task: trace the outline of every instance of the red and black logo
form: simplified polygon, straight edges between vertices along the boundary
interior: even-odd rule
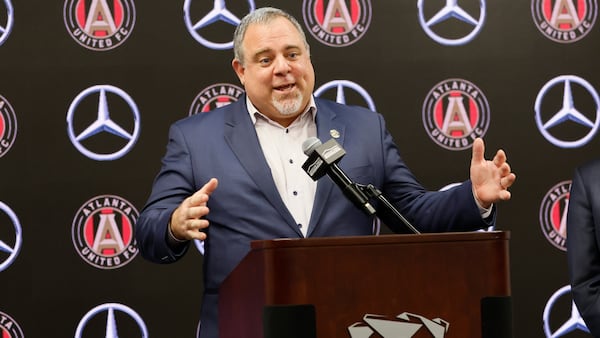
[[[89,264],[101,269],[113,269],[121,267],[130,262],[137,255],[138,250],[134,236],[134,226],[139,214],[133,205],[121,197],[110,195],[102,195],[91,199],[81,206],[74,219],[72,226],[72,238],[76,249],[81,257]]]
[[[474,140],[479,137],[483,137],[489,127],[490,113],[488,102],[482,91],[472,83],[463,79],[449,79],[436,84],[427,95],[423,107],[423,124],[431,139],[439,145],[450,150],[462,150],[471,147]]]
[[[566,251],[566,247],[567,227],[566,218],[568,207],[570,187],[571,187],[571,180],[561,182],[552,187],[546,194],[543,199],[540,207],[539,216],[541,228],[547,240],[554,246],[562,251]]]
[[[303,13],[305,24],[307,28],[314,38],[326,45],[334,47],[342,47],[350,45],[361,39],[366,33],[370,25],[372,10],[370,0],[303,0]]]
[[[577,41],[581,39],[591,31],[597,16],[598,5],[596,0],[532,0],[532,13],[534,21],[541,33],[551,40],[561,43],[569,43]]]
[[[16,321],[8,315],[0,311],[0,338],[23,338],[25,337],[22,330]]]
[[[235,85],[224,83],[219,83],[210,86],[202,90],[195,98],[190,108],[189,114],[190,116],[198,113],[207,112],[220,107],[227,105],[236,101],[241,97],[245,90]]]
[[[122,44],[130,36],[135,24],[136,15],[133,0],[66,0],[64,7],[64,20],[66,27],[73,39],[83,46],[91,50],[98,51],[110,50]]]
[[[8,101],[4,97],[0,96],[0,157],[4,156],[12,146],[16,138],[17,130],[17,124],[16,115],[12,107]]]

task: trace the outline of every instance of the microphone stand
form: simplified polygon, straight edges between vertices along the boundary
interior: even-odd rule
[[[361,190],[369,197],[378,199],[385,206],[387,210],[391,211],[399,220],[415,234],[422,234],[392,205],[382,193],[381,191],[371,184],[365,185],[360,184],[356,183],[356,186]]]

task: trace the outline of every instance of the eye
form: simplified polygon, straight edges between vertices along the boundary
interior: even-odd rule
[[[298,58],[299,54],[298,52],[290,52],[288,55],[289,58],[294,59]]]
[[[267,65],[271,63],[271,59],[267,57],[263,57],[258,60],[259,64],[263,65]]]

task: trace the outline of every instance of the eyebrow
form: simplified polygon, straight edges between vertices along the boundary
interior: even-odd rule
[[[264,48],[257,51],[257,52],[253,54],[255,58],[256,57],[266,53],[270,53],[274,51],[272,48]],[[285,48],[286,51],[293,50],[295,49],[300,50],[301,48],[300,46],[296,45],[287,45]]]

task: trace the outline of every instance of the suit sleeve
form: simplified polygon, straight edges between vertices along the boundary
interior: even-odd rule
[[[403,215],[418,229],[422,232],[442,232],[471,231],[488,227],[495,224],[496,216],[495,206],[489,218],[483,219],[480,211],[475,201],[470,180],[465,181],[456,187],[443,191],[428,191],[421,185],[402,159],[390,133],[386,130],[383,119],[380,120],[383,139],[383,151],[385,162],[384,166],[386,172],[383,192]],[[404,225],[396,220],[390,213],[385,210],[382,213],[382,220],[396,232],[406,232]]]
[[[594,337],[600,337],[600,251],[598,245],[596,232],[600,225],[600,219],[594,217],[594,208],[600,208],[600,205],[592,204],[595,197],[592,193],[592,187],[600,183],[591,179],[587,182],[580,170],[576,170],[572,181],[567,214],[567,253],[569,273],[572,290],[573,299],[584,320]],[[599,186],[596,191],[600,190]]]
[[[155,179],[150,196],[140,215],[136,224],[136,238],[141,255],[152,262],[161,263],[171,263],[177,261],[187,251],[189,244],[175,248],[168,245],[167,236],[167,228],[172,214],[182,201],[196,191],[188,148],[183,134],[175,123],[170,129],[166,153],[162,160],[162,167]]]

